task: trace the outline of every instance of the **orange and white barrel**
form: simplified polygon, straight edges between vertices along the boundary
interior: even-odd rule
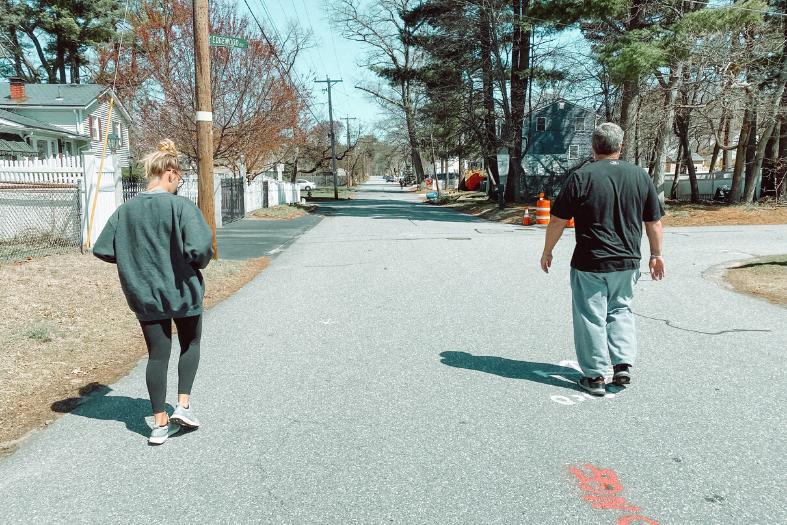
[[[544,198],[544,194],[540,192],[539,196],[539,200],[537,201],[536,220],[536,225],[541,226],[546,226],[549,224],[550,214],[550,201],[545,199]]]

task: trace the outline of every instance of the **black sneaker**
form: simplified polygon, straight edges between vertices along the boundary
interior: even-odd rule
[[[614,373],[612,383],[618,386],[623,386],[631,383],[631,375],[629,371],[631,365],[627,364],[620,364],[618,365],[614,365],[613,369]]]
[[[604,379],[603,377],[598,377],[593,379],[586,377],[582,377],[578,384],[582,389],[594,395],[602,396],[606,394]]]

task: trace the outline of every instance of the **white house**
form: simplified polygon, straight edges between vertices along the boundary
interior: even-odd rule
[[[10,78],[10,83],[0,83],[0,158],[17,159],[32,156],[42,159],[66,156],[78,156],[81,151],[91,150],[100,155],[106,133],[113,133],[120,138],[119,156],[121,166],[128,166],[129,141],[128,130],[131,118],[110,87],[96,84],[26,84],[17,78]],[[111,98],[114,99],[111,122],[107,131],[107,120]]]

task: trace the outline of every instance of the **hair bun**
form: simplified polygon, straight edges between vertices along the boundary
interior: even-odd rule
[[[158,150],[162,152],[167,152],[177,156],[177,151],[175,145],[173,141],[169,139],[162,139],[158,144]]]

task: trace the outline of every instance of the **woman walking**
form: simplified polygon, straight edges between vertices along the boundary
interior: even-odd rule
[[[146,190],[119,207],[111,217],[94,245],[93,254],[104,261],[117,264],[120,282],[129,306],[140,322],[149,355],[146,373],[146,381],[155,421],[149,440],[151,444],[161,444],[183,426],[194,428],[199,426],[189,400],[200,357],[201,320],[203,309],[204,283],[200,270],[207,266],[212,256],[213,235],[200,210],[189,199],[173,195],[183,180],[177,153],[173,141],[166,139],[159,143],[157,151],[146,156],[143,160],[145,175],[149,182]],[[178,365],[178,404],[169,419],[165,409],[167,371],[170,357],[173,319],[177,329],[181,352]]]

